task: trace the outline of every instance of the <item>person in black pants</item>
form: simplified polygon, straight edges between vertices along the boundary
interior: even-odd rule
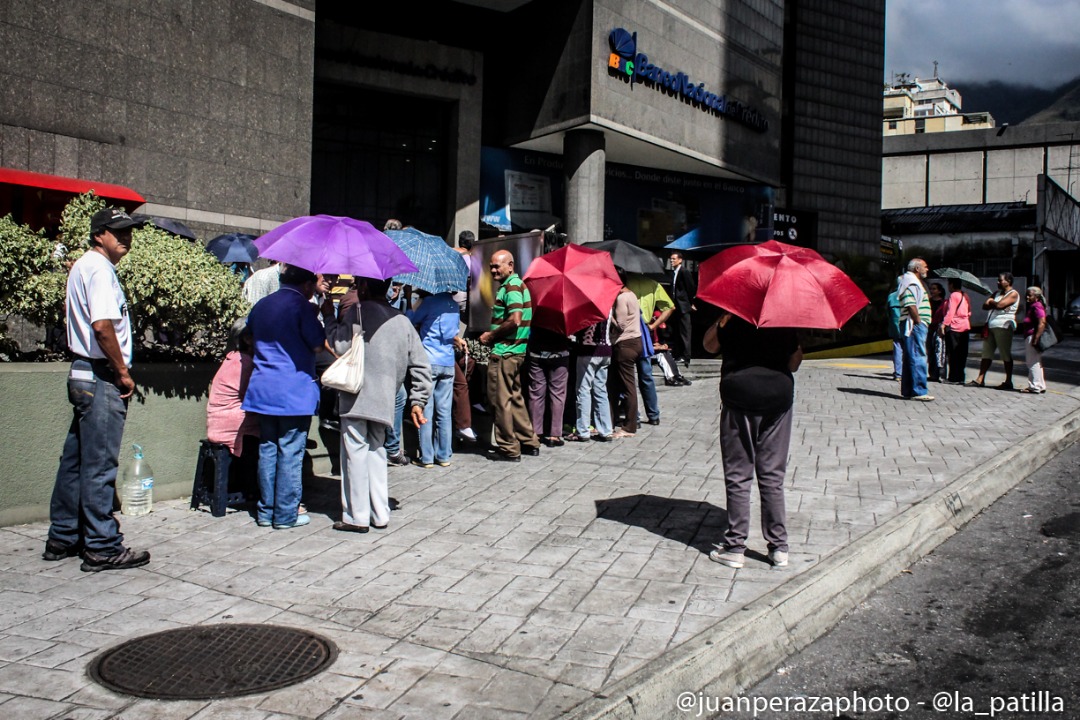
[[[671,294],[675,307],[671,320],[675,328],[673,352],[676,360],[682,360],[685,366],[689,365],[691,355],[692,331],[690,314],[694,309],[693,300],[696,295],[696,283],[690,271],[684,267],[682,252],[674,251],[670,257],[672,268],[672,290]]]
[[[962,384],[966,381],[965,374],[968,354],[971,308],[970,299],[962,289],[961,281],[955,277],[948,280],[950,293],[946,305],[945,316],[939,332],[944,335],[948,370],[947,383]]]

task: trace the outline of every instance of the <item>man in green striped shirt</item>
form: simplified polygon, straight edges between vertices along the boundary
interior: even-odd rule
[[[927,381],[928,373],[927,334],[931,316],[931,307],[924,281],[930,268],[923,258],[914,258],[908,263],[907,270],[898,283],[899,302],[906,316],[901,320],[902,345],[903,349],[901,385],[901,393],[904,398],[924,402],[933,401],[934,397],[928,394]]]
[[[521,454],[539,455],[539,440],[534,431],[522,391],[521,376],[532,319],[531,297],[523,281],[514,271],[514,258],[508,250],[498,250],[493,254],[488,268],[494,281],[502,283],[493,304],[491,328],[480,336],[479,342],[493,347],[488,366],[488,399],[493,409],[496,447],[490,451],[491,459],[519,462]]]

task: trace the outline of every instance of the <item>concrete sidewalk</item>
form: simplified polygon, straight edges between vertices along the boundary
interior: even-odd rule
[[[1080,433],[1080,401],[1071,386],[1055,385],[1043,396],[934,384],[934,404],[903,401],[886,361],[806,361],[797,376],[796,418],[787,483],[791,566],[783,571],[769,568],[759,531],[752,529],[747,566],[737,571],[710,562],[706,554],[723,529],[724,492],[717,436],[717,362],[694,362],[691,388],[659,388],[663,421],[617,443],[569,444],[510,466],[462,451],[448,469],[391,468],[391,494],[400,504],[387,531],[355,536],[330,529],[339,509],[336,479],[320,478],[305,490],[312,525],[287,532],[258,528],[246,511],[220,518],[188,510],[186,501],[159,502],[150,516],[121,519],[129,544],[153,551],[151,565],[126,572],[80,573],[77,560],[49,563],[39,559],[48,526],[39,523],[0,530],[0,711],[17,718],[432,718],[677,717],[679,693],[733,694],[822,632],[865,595],[934,546]],[[341,654],[327,671],[303,683],[265,694],[218,701],[162,702],[117,695],[91,682],[85,666],[100,650],[137,636],[187,625],[222,622],[274,623],[310,629],[336,642]]]

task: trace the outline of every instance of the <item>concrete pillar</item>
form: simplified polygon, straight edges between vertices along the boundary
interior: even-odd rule
[[[566,187],[566,230],[569,242],[577,244],[602,241],[604,224],[605,172],[606,159],[604,132],[592,130],[575,130],[566,133],[564,140],[564,167]]]

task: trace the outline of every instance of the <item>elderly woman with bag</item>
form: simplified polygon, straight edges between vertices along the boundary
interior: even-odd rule
[[[326,335],[338,355],[345,355],[358,332],[365,344],[363,385],[356,394],[339,390],[338,397],[341,431],[341,478],[342,519],[332,525],[335,530],[360,533],[367,533],[370,527],[385,529],[389,521],[389,503],[387,469],[386,432],[393,422],[397,388],[406,383],[411,420],[418,428],[425,423],[424,408],[430,396],[432,380],[429,358],[413,325],[401,311],[391,307],[386,298],[389,281],[357,277],[355,281],[359,302],[348,307],[337,319],[326,322]]]
[[[1031,394],[1042,394],[1046,392],[1046,388],[1042,364],[1042,351],[1039,345],[1048,329],[1048,324],[1044,297],[1040,287],[1032,286],[1026,289],[1026,301],[1027,307],[1025,319],[1020,326],[1025,336],[1025,358],[1028,369],[1029,386],[1019,392]]]

